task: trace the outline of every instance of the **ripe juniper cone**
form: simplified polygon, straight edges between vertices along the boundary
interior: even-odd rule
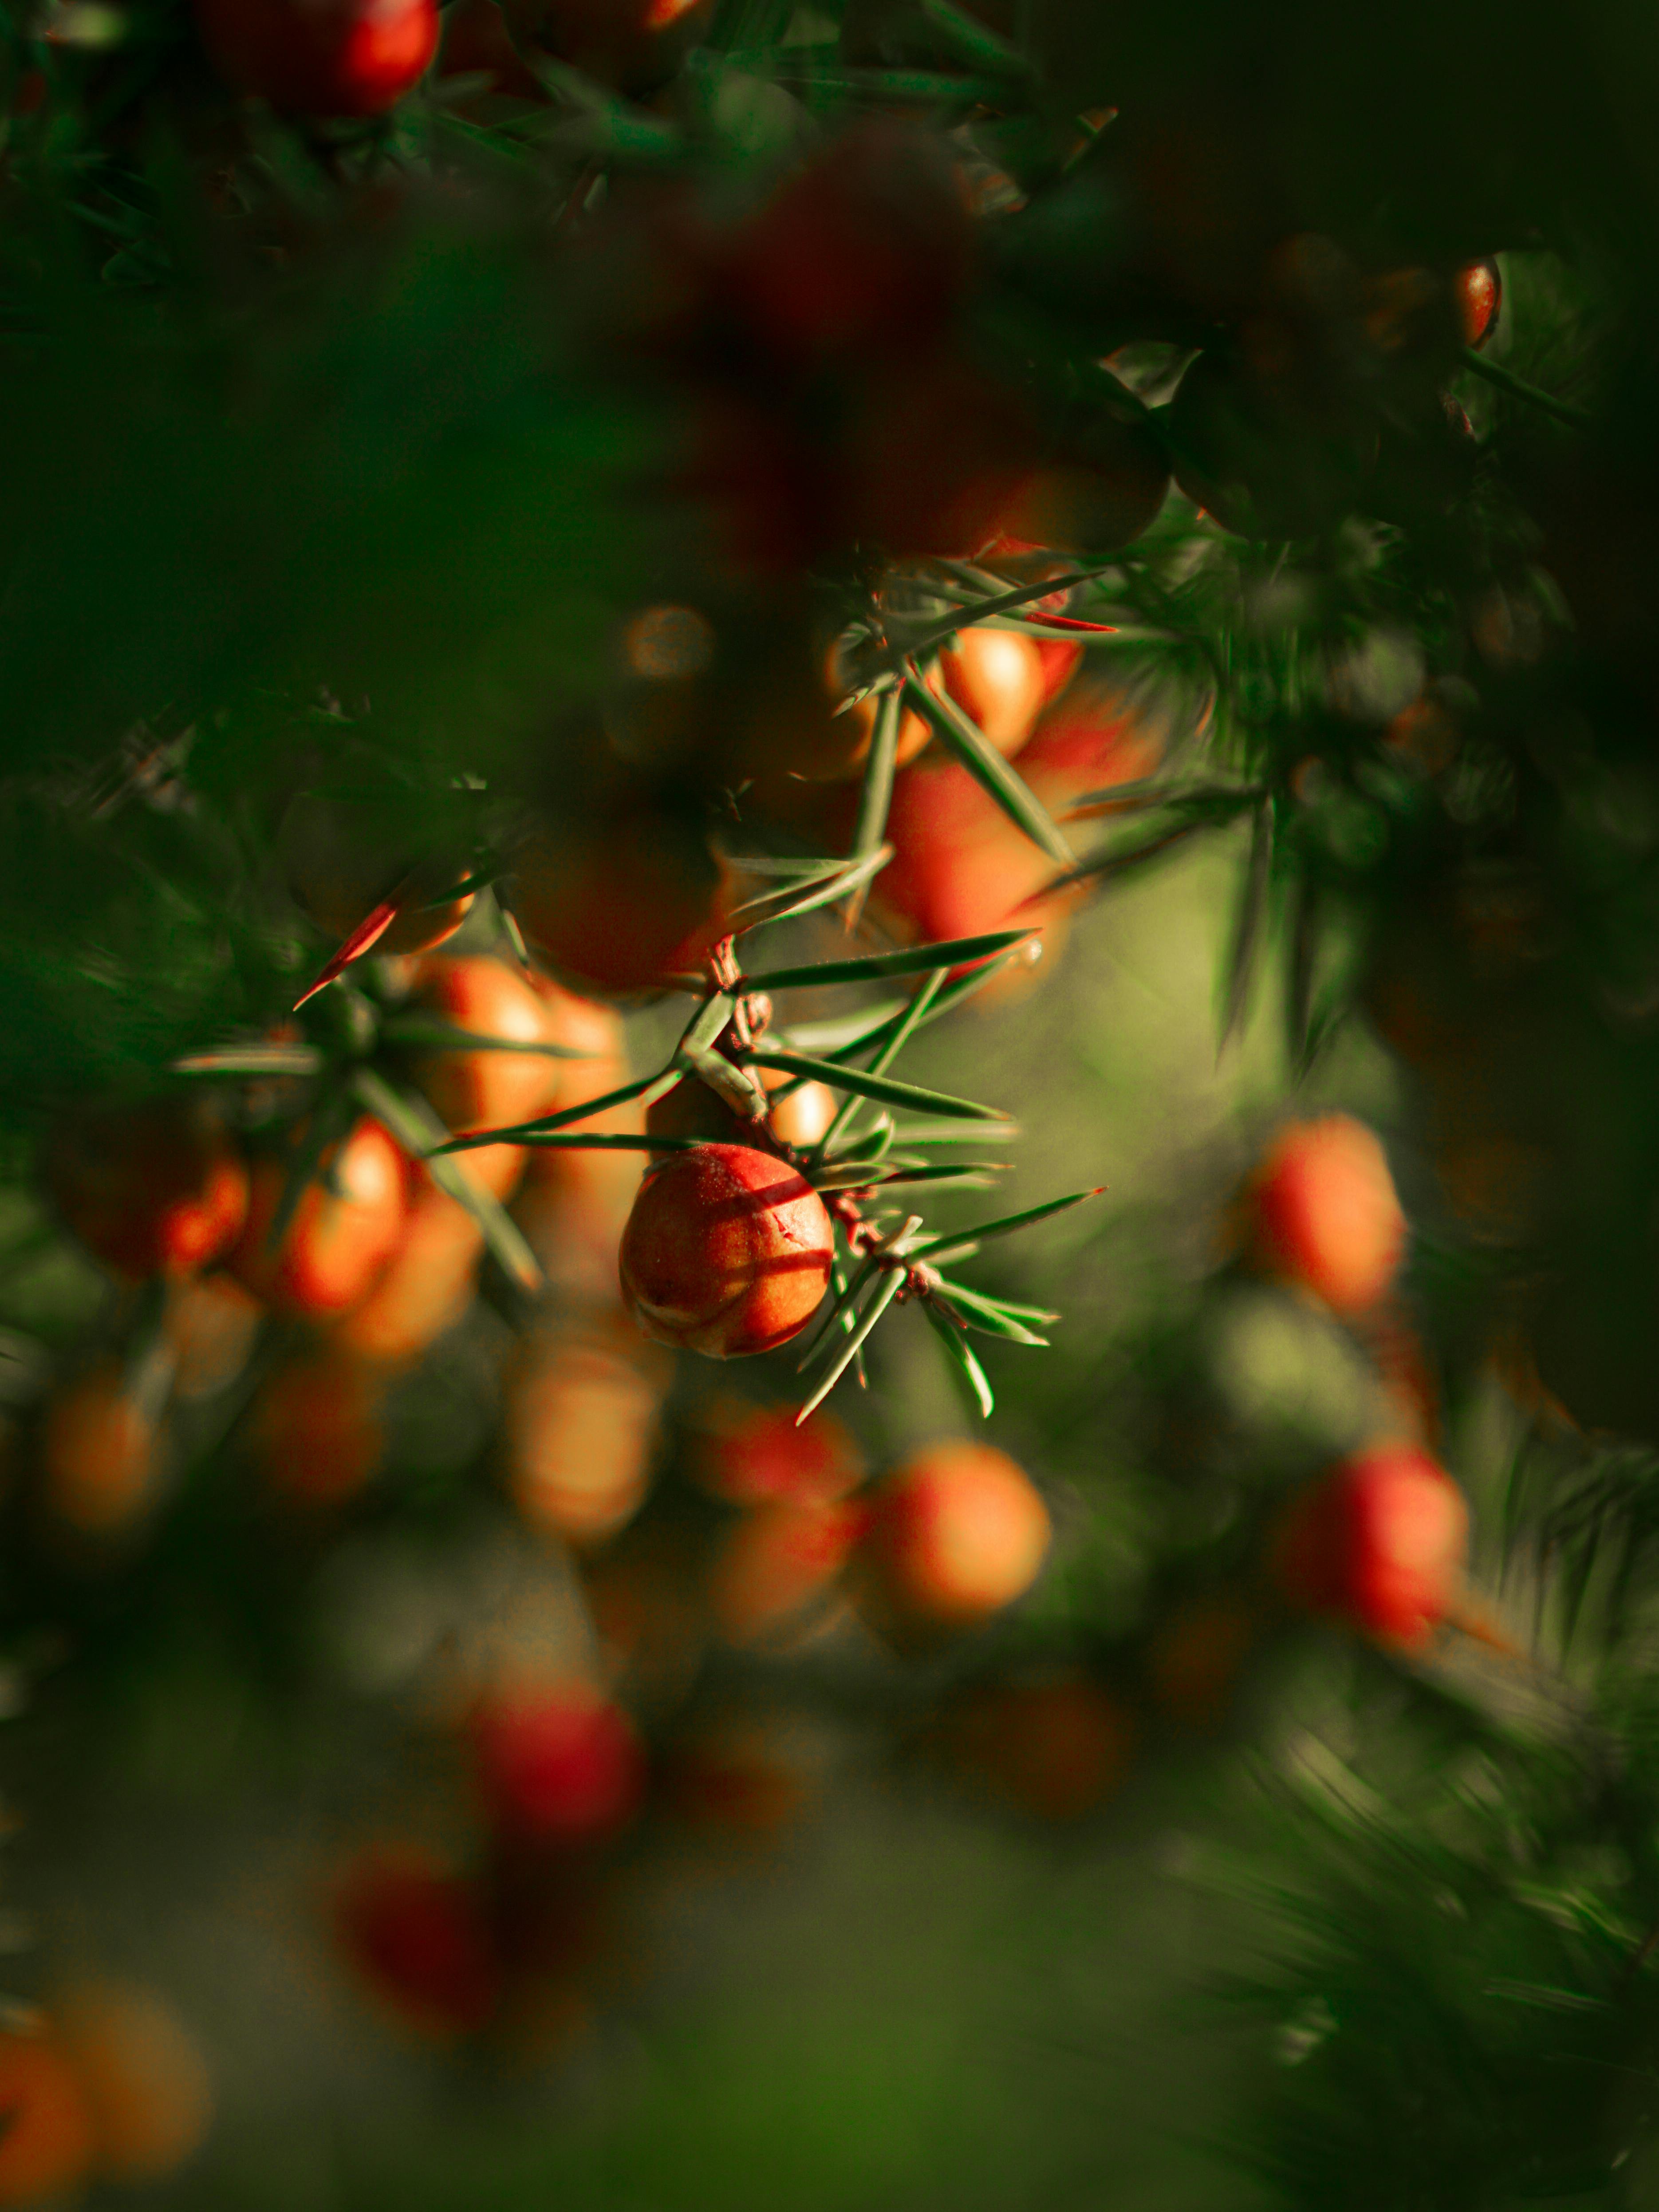
[[[823,1298],[834,1255],[830,1217],[812,1187],[788,1164],[767,1153],[738,1145],[710,1143],[677,1154],[647,1176],[633,1208],[620,1245],[620,1278],[624,1299],[643,1331],[658,1340],[720,1358],[763,1352],[787,1342],[803,1328]]]

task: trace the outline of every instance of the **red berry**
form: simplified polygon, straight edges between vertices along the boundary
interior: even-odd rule
[[[728,927],[726,876],[698,825],[671,813],[641,811],[569,830],[549,827],[518,855],[514,905],[526,933],[559,969],[583,985],[620,994],[652,988],[671,974],[696,970]]]
[[[1502,282],[1498,263],[1488,258],[1462,267],[1454,280],[1454,295],[1460,333],[1464,345],[1479,349],[1492,336],[1501,306]]]
[[[1468,1545],[1468,1512],[1462,1493],[1447,1473],[1423,1450],[1405,1443],[1384,1443],[1352,1455],[1316,1482],[1295,1501],[1280,1533],[1273,1558],[1273,1577],[1286,1598],[1303,1609],[1341,1619],[1377,1637],[1409,1644],[1421,1642],[1454,1609],[1460,1590]]]
[[[308,1185],[276,1250],[269,1249],[269,1234],[286,1182],[287,1161],[268,1157],[256,1164],[247,1223],[227,1264],[238,1279],[279,1312],[321,1317],[345,1312],[367,1293],[396,1249],[404,1230],[408,1205],[408,1176],[402,1153],[379,1124],[364,1118],[321,1164],[318,1177]]]
[[[1273,1269],[1311,1291],[1337,1312],[1359,1312],[1375,1304],[1395,1278],[1403,1255],[1406,1225],[1382,1147],[1372,1132],[1346,1115],[1333,1115],[1288,1127],[1268,1149],[1252,1187],[1258,1255]]]
[[[226,82],[239,92],[259,95],[281,110],[322,117],[366,117],[381,112],[399,100],[423,76],[437,49],[440,25],[436,0],[195,0],[198,29],[210,58]]]
[[[620,1708],[582,1686],[498,1694],[483,1702],[473,1715],[471,1739],[479,1789],[491,1815],[502,1829],[526,1841],[570,1844],[593,1842],[617,1832],[635,1815],[644,1795],[644,1753],[630,1721]]]
[[[347,1957],[375,1990],[410,2021],[429,2033],[453,2036],[475,2033],[489,2023],[501,1999],[503,1978],[485,1916],[471,1883],[418,1853],[374,1853],[352,1869],[340,1885],[334,1911],[338,1940]]]
[[[695,1443],[690,1469],[706,1488],[732,1504],[743,1506],[835,1500],[856,1486],[863,1474],[863,1458],[850,1435],[832,1415],[821,1412],[798,1426],[793,1411],[726,1400],[715,1406]]]
[[[766,1351],[788,1341],[804,1328],[823,1298],[833,1256],[833,1227],[818,1194],[797,1171],[774,1156],[738,1145],[712,1144],[675,1153],[642,1182],[623,1237],[619,1259],[623,1299],[646,1334],[661,1341],[722,1358]]]
[[[171,1100],[76,1121],[58,1133],[45,1153],[45,1179],[68,1228],[97,1256],[124,1276],[141,1279],[157,1273],[177,1274],[204,1267],[222,1255],[244,1227],[249,1200],[248,1171],[230,1139],[202,1112]]]
[[[1048,1550],[1052,1528],[1044,1501],[1027,1475],[1007,1455],[991,1446],[953,1440],[927,1446],[886,1476],[872,1496],[868,1525],[861,1544],[862,1561],[878,1604],[902,1619],[947,1627],[969,1625],[1000,1609],[1024,1593],[1035,1582]]]

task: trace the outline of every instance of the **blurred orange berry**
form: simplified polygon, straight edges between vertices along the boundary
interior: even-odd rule
[[[408,1173],[404,1156],[380,1124],[363,1118],[325,1158],[302,1196],[274,1251],[268,1240],[286,1182],[287,1161],[270,1155],[256,1163],[247,1223],[227,1263],[238,1279],[279,1313],[321,1318],[343,1312],[363,1297],[390,1259],[404,1231],[408,1206]]]
[[[193,2154],[206,2136],[213,2112],[211,2077],[202,2049],[176,2013],[155,1992],[136,1985],[101,1981],[75,1986],[53,2007],[65,2047],[90,2104],[96,2132],[98,2167],[103,2174],[125,2182],[150,2181],[172,2173]]]
[[[1267,1150],[1252,1180],[1251,1194],[1256,1254],[1272,1269],[1311,1292],[1340,1314],[1358,1312],[1373,1305],[1394,1281],[1404,1255],[1406,1224],[1382,1145],[1370,1128],[1346,1115],[1336,1114],[1286,1127]]]
[[[1030,1478],[1008,1455],[992,1446],[951,1439],[923,1448],[891,1471],[871,1494],[868,1522],[860,1544],[860,1563],[879,1611],[889,1611],[901,1622],[948,1628],[970,1626],[1013,1601],[1034,1584],[1047,1554],[1052,1530],[1048,1509]]]

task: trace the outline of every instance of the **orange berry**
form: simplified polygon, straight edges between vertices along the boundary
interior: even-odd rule
[[[633,1725],[621,1708],[580,1684],[552,1688],[497,1692],[480,1702],[471,1722],[471,1748],[480,1793],[491,1816],[501,1829],[526,1841],[568,1844],[595,1842],[612,1835],[632,1820],[642,1802],[646,1778],[644,1753]]]
[[[471,1301],[485,1242],[475,1217],[459,1201],[428,1182],[422,1172],[414,1178],[414,1194],[396,1250],[366,1296],[331,1327],[329,1340],[342,1352],[386,1365],[404,1364],[416,1358],[462,1317]],[[523,1150],[504,1145],[487,1146],[459,1157],[456,1164],[468,1180],[491,1196],[507,1197],[522,1170]]]
[[[1419,1448],[1402,1443],[1383,1443],[1352,1455],[1312,1484],[1292,1503],[1273,1548],[1270,1566],[1276,1583],[1288,1601],[1301,1609],[1340,1619],[1376,1637],[1410,1646],[1422,1643],[1454,1608],[1462,1588],[1470,1519],[1463,1494],[1443,1468]]]
[[[286,1180],[286,1161],[268,1156],[255,1165],[248,1221],[227,1263],[238,1279],[278,1312],[322,1318],[343,1312],[363,1297],[390,1259],[404,1233],[408,1209],[408,1175],[404,1158],[391,1136],[377,1123],[365,1117],[325,1159],[317,1176],[308,1184],[276,1249],[269,1249],[268,1238]]]
[[[33,2205],[76,2191],[91,2174],[96,2156],[95,2120],[86,2089],[68,2054],[55,2039],[17,2034],[0,2035],[0,2205]]]
[[[652,1104],[646,1114],[646,1130],[651,1135],[690,1137],[701,1141],[742,1144],[750,1139],[757,1125],[740,1118],[707,1084],[690,1075]],[[775,1137],[799,1150],[810,1150],[827,1131],[837,1111],[837,1097],[824,1084],[813,1080],[800,1085],[769,1109],[768,1123]],[[781,1069],[756,1069],[763,1091],[770,1094],[781,1089],[791,1079]]]
[[[861,1544],[861,1561],[878,1604],[904,1621],[945,1627],[964,1626],[988,1617],[1025,1593],[1036,1581],[1048,1548],[1052,1525],[1042,1497],[1024,1471],[1006,1454],[989,1445],[949,1439],[923,1448],[884,1478],[871,1498],[869,1522]]]
[[[415,1079],[446,1124],[457,1133],[512,1125],[550,1110],[559,1091],[561,1061],[538,1052],[422,1049],[414,1061]],[[518,1046],[550,1043],[544,1003],[526,981],[495,957],[438,956],[423,962],[410,1009],[468,1032]]]
[[[97,2136],[97,2165],[101,2173],[124,2182],[148,2181],[170,2174],[188,2160],[203,2142],[210,2122],[213,2101],[210,2075],[200,2046],[172,2008],[149,1990],[124,1984],[99,1982],[73,1988],[55,2008],[65,2047],[91,2106]]]
[[[187,1272],[210,1265],[235,1241],[246,1219],[249,1200],[248,1171],[230,1137],[195,1105],[168,1100],[71,1121],[48,1146],[43,1164],[48,1188],[67,1226],[94,1255],[129,1279]]]
[[[1371,1131],[1349,1115],[1336,1114],[1287,1127],[1270,1146],[1253,1179],[1252,1197],[1257,1254],[1270,1268],[1310,1291],[1339,1313],[1359,1312],[1375,1304],[1395,1279],[1404,1253],[1406,1224],[1382,1145]]]
[[[154,1500],[159,1471],[157,1417],[136,1392],[120,1359],[100,1362],[55,1394],[47,1408],[41,1436],[41,1472],[44,1504],[58,1521],[82,1534],[98,1536],[112,1534],[134,1522]]]
[[[333,1911],[337,1937],[347,1959],[375,1992],[411,2025],[426,2033],[447,2038],[475,2033],[489,2023],[502,2000],[504,1977],[483,1907],[471,1882],[424,1853],[406,1850],[370,1851],[348,1869],[337,1886]]]
[[[643,1181],[623,1233],[619,1257],[623,1297],[643,1331],[658,1340],[723,1358],[771,1350],[798,1334],[816,1311],[828,1283],[834,1249],[832,1224],[817,1193],[799,1174],[774,1156],[734,1144],[708,1144],[673,1154]]]
[[[709,1596],[714,1616],[726,1639],[741,1645],[760,1642],[790,1622],[827,1589],[842,1571],[863,1523],[861,1510],[843,1502],[816,1499],[775,1503],[757,1508],[731,1527],[711,1566]]]
[[[1030,735],[1044,700],[1045,678],[1042,653],[1035,640],[1018,632],[971,625],[958,633],[955,645],[941,655],[943,682],[951,697],[974,720],[989,743],[1006,757],[1017,754]]]
[[[195,0],[198,26],[210,61],[227,82],[239,92],[259,95],[281,110],[320,117],[351,118],[375,115],[392,106],[423,76],[437,48],[440,26],[436,0]]]
[[[507,1385],[503,1418],[503,1451],[507,1486],[519,1511],[531,1525],[555,1532],[576,1545],[602,1542],[630,1519],[645,1498],[657,1437],[661,1383],[635,1358],[595,1333],[532,1343]]]

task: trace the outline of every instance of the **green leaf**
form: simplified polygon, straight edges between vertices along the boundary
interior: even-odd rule
[[[861,1350],[863,1346],[905,1283],[905,1272],[901,1267],[889,1269],[825,1377],[797,1414],[795,1425],[799,1426],[822,1404]]]
[[[1103,1192],[1106,1186],[1096,1186],[956,1232],[944,1232],[922,1240],[913,1248],[912,1256],[937,1266],[956,1255],[958,1246],[977,1245],[988,1238],[1008,1234],[1076,1206]]]
[[[451,1138],[435,1149],[438,1154],[447,1154],[502,1142],[529,1143],[541,1140],[552,1132],[565,1128],[632,1100],[641,1099],[647,1104],[670,1090],[683,1078],[680,1069],[673,1068],[632,1081],[595,1098],[521,1124]]]
[[[1193,836],[1205,824],[1190,820],[1137,842],[1118,847],[1081,862],[1066,875],[1056,879],[1049,888],[1055,890],[1088,879],[1101,883],[1117,879],[1162,857]]]
[[[963,1330],[930,1298],[923,1298],[923,1310],[965,1383],[981,1417],[988,1418],[994,1407],[994,1395],[981,1364],[967,1342]]]
[[[170,1063],[172,1073],[220,1077],[312,1076],[324,1066],[324,1055],[315,1046],[298,1043],[247,1043],[188,1054]]]
[[[349,968],[372,951],[396,919],[400,908],[395,898],[381,901],[343,939],[301,996],[294,1003],[293,1011],[298,1012]]]
[[[756,1078],[744,1066],[738,1066],[715,1050],[689,1050],[683,1046],[677,1057],[688,1071],[688,1079],[701,1081],[738,1118],[758,1127],[766,1121],[766,1096]]]
[[[946,1117],[1000,1121],[1006,1118],[999,1109],[922,1088],[888,1077],[793,1053],[758,1048],[745,1054],[745,1063],[780,1068],[787,1073],[815,1078],[830,1086],[886,1104],[930,1111]]]
[[[1462,366],[1509,396],[1546,413],[1565,427],[1582,429],[1589,427],[1591,418],[1587,410],[1532,385],[1482,353],[1466,346],[1459,350]]]
[[[986,1162],[936,1164],[887,1160],[868,1163],[845,1158],[831,1163],[811,1166],[809,1177],[819,1190],[881,1190],[901,1185],[927,1184],[946,1187],[988,1188],[998,1176],[1007,1172],[1010,1163]]]
[[[512,1138],[512,1141],[538,1149],[589,1149],[647,1152],[652,1152],[692,1150],[708,1140],[698,1138],[629,1133],[586,1133],[577,1131],[550,1134],[535,1134]]]
[[[514,1053],[575,1060],[591,1059],[595,1055],[576,1048],[550,1042],[515,1041],[471,1032],[435,1018],[419,1016],[393,1016],[382,1025],[381,1036],[386,1043],[404,1048],[451,1050],[483,1050]]]
[[[1036,1334],[1023,1322],[1007,1312],[999,1301],[981,1296],[963,1285],[941,1279],[939,1290],[962,1325],[1012,1341],[1031,1346],[1047,1346],[1050,1340]]]
[[[821,908],[862,890],[892,856],[892,847],[878,844],[877,848],[838,865],[826,876],[806,889],[781,889],[758,896],[736,909],[732,934],[737,935]]]
[[[430,1149],[447,1135],[443,1122],[420,1094],[395,1086],[374,1070],[362,1067],[352,1076],[350,1090],[364,1109],[379,1119],[411,1156],[422,1159],[434,1185],[462,1206],[477,1224],[491,1253],[510,1278],[529,1292],[540,1289],[543,1273],[526,1240],[498,1199],[475,1183],[459,1165]]]
[[[872,1077],[883,1076],[938,997],[945,971],[936,969],[927,975],[909,1005],[892,1027],[866,1072]],[[848,1093],[811,1156],[815,1162],[823,1160],[852,1126],[861,1108],[861,1094]]]
[[[930,721],[938,735],[1014,823],[1063,869],[1075,866],[1077,857],[1040,800],[948,694],[934,695],[910,666],[907,670],[902,696]]]
[[[722,991],[711,994],[690,1020],[677,1048],[677,1060],[683,1055],[695,1056],[711,1048],[725,1031],[735,1010],[735,999],[731,993]]]
[[[881,848],[889,813],[896,771],[898,738],[902,720],[902,702],[896,687],[884,695],[878,704],[860,793],[860,801],[851,850],[856,857],[874,853]]]
[[[896,674],[908,659],[924,660],[963,628],[972,626],[988,617],[1007,613],[1054,592],[1068,590],[1096,578],[1119,564],[1116,557],[1048,580],[1015,586],[983,599],[959,603],[949,614],[896,645],[887,659],[887,665]]]
[[[1027,1133],[1024,1125],[1010,1121],[970,1125],[960,1121],[925,1121],[894,1126],[888,1141],[894,1146],[930,1147],[942,1145],[975,1144],[1007,1141],[1022,1138]],[[836,1158],[860,1158],[861,1141]]]
[[[834,1018],[790,1024],[772,1033],[780,1047],[805,1053],[836,1054],[842,1051],[856,1051],[878,1040],[884,1028],[903,1013],[909,1001],[895,997]]]
[[[842,1276],[834,1304],[816,1329],[798,1360],[796,1372],[803,1371],[827,1347],[827,1342],[839,1321],[850,1331],[852,1309],[876,1273],[876,1260],[866,1256],[849,1279]],[[832,1281],[841,1273],[839,1261],[832,1273]]]
[[[1265,801],[1257,806],[1252,822],[1250,852],[1247,872],[1242,887],[1225,986],[1218,1051],[1224,1051],[1243,1014],[1260,944],[1268,892],[1273,842],[1273,820],[1271,805]]]
[[[951,0],[921,0],[923,14],[962,60],[988,73],[1013,82],[1027,82],[1036,75],[1032,62],[985,25],[953,4]]]
[[[763,971],[741,977],[738,988],[745,992],[862,982],[895,975],[921,973],[937,968],[947,969],[985,958],[1040,933],[1036,928],[1006,929],[977,936],[893,951]]]

